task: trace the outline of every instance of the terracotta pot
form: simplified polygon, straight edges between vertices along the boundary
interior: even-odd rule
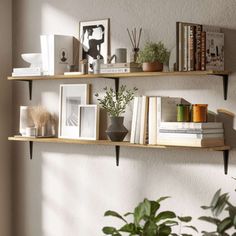
[[[153,72],[162,71],[163,69],[163,63],[161,63],[157,61],[158,62],[150,62],[152,63],[147,62],[143,63],[142,66],[144,72]]]

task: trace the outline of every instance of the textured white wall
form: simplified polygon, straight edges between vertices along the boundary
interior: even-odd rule
[[[74,236],[101,235],[101,227],[114,222],[110,219],[102,217],[105,210],[112,209],[123,212],[129,211],[140,201],[145,197],[155,199],[166,194],[173,197],[164,204],[164,208],[174,209],[180,215],[191,214],[195,219],[194,223],[202,229],[210,226],[196,220],[199,216],[206,214],[199,207],[209,202],[214,192],[219,188],[236,195],[233,191],[236,184],[230,177],[236,174],[236,151],[230,151],[230,164],[228,177],[223,174],[222,153],[218,152],[175,150],[150,150],[127,148],[121,148],[120,168],[115,166],[114,151],[112,147],[50,144],[34,144],[34,161],[29,161],[28,144],[18,143],[14,145],[13,173],[14,183],[14,236]],[[105,0],[70,0],[66,1],[58,0],[19,0],[14,2],[14,66],[24,66],[19,55],[24,52],[36,52],[40,51],[39,37],[40,33],[78,34],[79,21],[95,19],[111,18],[111,39],[112,51],[118,47],[130,47],[129,39],[126,32],[126,28],[142,26],[144,30],[142,45],[147,40],[161,40],[171,49],[175,44],[175,21],[195,22],[220,26],[225,29],[226,37],[226,68],[234,72],[236,68],[236,50],[235,46],[236,34],[236,2],[232,0],[146,0],[121,0],[117,1]],[[229,100],[223,101],[222,82],[220,78],[212,77],[195,78],[191,77],[136,78],[120,81],[130,87],[135,86],[139,88],[139,94],[181,96],[194,103],[208,103],[211,110],[216,111],[217,107],[228,109],[235,113],[236,85],[235,74],[231,74],[229,85]],[[51,111],[58,112],[59,83],[75,83],[75,81],[39,81],[34,83],[32,101],[28,101],[28,89],[25,83],[14,83],[14,118],[15,123],[14,132],[18,129],[19,106],[40,103],[48,107]],[[102,79],[98,81],[88,80],[93,86],[92,93],[99,91],[106,85],[113,85],[112,81]],[[235,145],[235,132],[232,128],[233,124],[231,119],[231,131],[227,132],[227,142]],[[125,117],[127,128],[131,124],[130,107]],[[77,83],[87,82],[82,80]]]
[[[11,83],[6,79],[11,71],[12,59],[12,37],[11,0],[2,0],[0,3],[0,34],[1,32],[0,41],[0,235],[7,236],[11,236],[11,169],[11,148],[10,144],[7,139],[11,131],[12,102]]]

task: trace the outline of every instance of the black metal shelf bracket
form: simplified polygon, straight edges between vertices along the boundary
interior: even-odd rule
[[[221,76],[223,81],[223,92],[224,100],[227,100],[228,92],[228,74],[223,74],[225,75],[219,74],[214,74],[217,76]]]
[[[223,153],[224,168],[224,170],[225,175],[229,174],[228,173],[228,169],[229,155],[229,150],[224,150]]]
[[[228,75],[223,75],[223,86],[224,96],[224,100],[227,100],[228,88]]]
[[[115,82],[115,88],[116,94],[119,90],[119,82],[120,78],[118,77],[104,77],[107,79],[113,79]]]
[[[116,145],[115,147],[116,157],[116,166],[119,166],[119,162],[120,150],[120,146]]]
[[[32,160],[33,156],[33,141],[29,141],[29,145],[30,155],[30,160]]]
[[[28,82],[29,95],[29,99],[32,100],[32,93],[33,81],[31,80],[23,80],[21,81]]]

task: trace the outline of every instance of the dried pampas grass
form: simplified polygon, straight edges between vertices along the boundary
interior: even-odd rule
[[[33,108],[32,106],[31,114],[35,127],[40,128],[46,126],[47,123],[50,119],[50,114],[44,107],[40,106],[34,106]]]

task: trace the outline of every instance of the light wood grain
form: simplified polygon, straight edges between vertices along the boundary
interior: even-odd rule
[[[122,78],[143,77],[149,77],[170,76],[194,76],[215,75],[227,75],[231,74],[227,71],[214,71],[210,70],[212,71],[199,71],[179,72],[144,72],[124,73],[120,73],[100,74],[96,74],[76,75],[65,75],[45,76],[38,76],[12,77],[8,77],[8,80],[20,80],[18,81],[27,80],[51,80],[72,79],[87,79],[94,78],[98,79],[103,78]]]
[[[129,147],[138,148],[162,149],[180,149],[185,150],[183,149],[190,150],[194,149],[196,150],[217,151],[230,150],[230,146],[210,147],[211,148],[193,147],[188,147],[170,146],[150,145],[133,144],[128,142],[112,142],[108,140],[82,140],[74,139],[54,138],[32,138],[16,136],[14,137],[9,137],[8,140],[12,141],[16,141],[29,142],[29,141],[45,143],[62,143],[73,144],[94,145],[117,146]]]

